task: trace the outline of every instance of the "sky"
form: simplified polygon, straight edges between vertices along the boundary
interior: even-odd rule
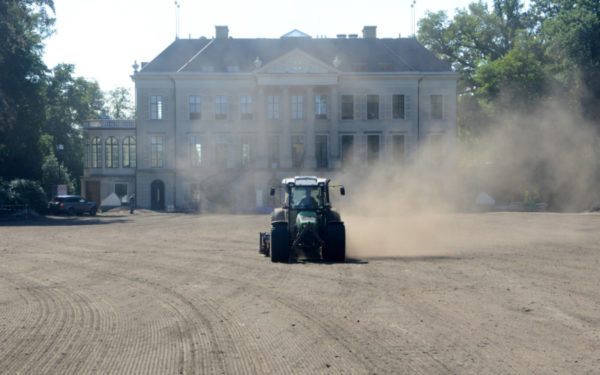
[[[251,1],[233,0],[200,1],[196,0],[178,0],[178,11],[174,0],[55,0],[56,31],[46,42],[44,61],[51,68],[60,63],[75,64],[75,75],[98,82],[104,92],[120,86],[133,90],[132,75],[134,62],[149,62],[174,41],[178,32],[179,38],[215,37],[215,25],[227,25],[232,38],[278,38],[295,28],[314,37],[334,37],[338,34],[357,34],[362,37],[362,28],[366,25],[377,26],[377,36],[395,38],[399,36],[407,37],[412,34],[412,0],[325,0],[279,1],[255,0]],[[445,10],[451,18],[456,8],[466,8],[473,0],[417,0],[414,6],[415,24],[429,11],[434,12]]]

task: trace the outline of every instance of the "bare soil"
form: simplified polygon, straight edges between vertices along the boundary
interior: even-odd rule
[[[340,265],[302,259],[289,264],[274,264],[258,254],[258,232],[266,230],[269,216],[164,214],[138,210],[133,216],[124,211],[103,213],[95,217],[58,217],[15,223],[0,222],[0,374],[81,374],[104,373],[133,374],[285,374],[600,374],[600,214],[515,213],[452,215],[428,223],[409,218],[387,237],[385,251],[381,252],[381,239],[375,238],[360,224],[369,218],[347,218],[349,253],[354,258]],[[389,249],[396,242],[398,252]]]

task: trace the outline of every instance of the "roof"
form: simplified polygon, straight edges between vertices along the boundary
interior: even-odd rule
[[[263,66],[294,50],[299,50],[330,66],[336,57],[339,63],[334,67],[341,72],[428,72],[453,73],[450,64],[439,59],[413,38],[384,39],[372,38],[326,38],[287,37],[276,39],[237,39],[233,38],[223,39],[177,39],[138,73],[165,73],[238,72],[252,72],[256,70],[255,61],[258,57]]]
[[[329,180],[325,178],[319,178],[315,176],[296,176],[292,178],[286,178],[281,181],[283,185],[293,184],[297,186],[316,186],[319,184],[326,184]]]

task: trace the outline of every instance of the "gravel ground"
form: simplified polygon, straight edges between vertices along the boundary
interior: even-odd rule
[[[124,211],[109,212],[93,217],[53,217],[25,222],[0,222],[0,374],[82,374],[105,373],[132,374],[286,374],[600,374],[600,214],[505,213],[461,215],[446,215],[433,221],[407,218],[394,232],[383,237],[359,223],[377,222],[376,218],[346,218],[350,260],[340,265],[301,259],[291,264],[274,264],[258,254],[258,232],[266,230],[269,216],[169,214],[138,210],[133,216]]]

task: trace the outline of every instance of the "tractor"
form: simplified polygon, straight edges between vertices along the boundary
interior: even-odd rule
[[[283,204],[281,208],[275,208],[271,215],[271,224],[270,233],[261,232],[259,239],[259,253],[270,257],[272,262],[288,262],[292,256],[304,255],[309,258],[320,258],[328,262],[343,262],[345,258],[345,227],[339,213],[331,207],[330,198],[330,187],[339,187],[340,195],[345,195],[345,190],[343,186],[329,186],[330,179],[309,176],[298,176],[283,179],[281,185],[281,192]],[[276,187],[271,187],[270,192],[271,196],[275,195]]]

